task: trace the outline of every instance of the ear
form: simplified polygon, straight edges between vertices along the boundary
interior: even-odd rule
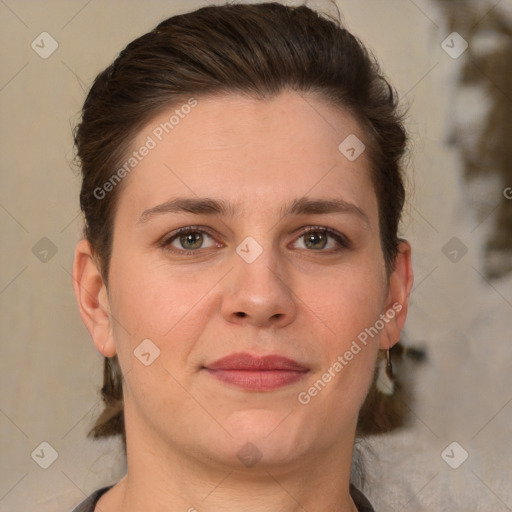
[[[116,353],[111,327],[110,308],[106,286],[96,263],[91,245],[88,240],[83,239],[76,245],[73,267],[73,287],[77,300],[81,317],[89,332],[98,351],[106,357],[113,357]]]
[[[388,292],[384,313],[390,318],[388,322],[385,322],[385,327],[381,333],[379,348],[387,350],[396,344],[399,340],[407,315],[410,294],[413,283],[413,275],[411,255],[411,245],[405,240],[399,240],[398,253],[395,260],[395,268],[389,277]]]

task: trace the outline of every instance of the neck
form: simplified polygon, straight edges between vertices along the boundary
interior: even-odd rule
[[[263,459],[251,468],[216,461],[194,452],[192,448],[185,449],[160,439],[155,432],[145,432],[138,427],[133,432],[127,431],[127,475],[110,491],[103,496],[98,503],[98,509],[107,512],[154,512],[164,510],[171,512],[235,512],[259,512],[263,510],[270,512],[323,512],[327,510],[334,512],[358,512],[349,494],[349,484],[355,434],[355,424],[352,432],[341,436],[341,441],[314,454],[303,455],[293,461],[264,463]],[[137,427],[135,422],[131,420],[130,425]]]

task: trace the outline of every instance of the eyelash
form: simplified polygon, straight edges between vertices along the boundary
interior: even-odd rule
[[[215,239],[214,235],[208,230],[200,226],[187,226],[177,230],[170,236],[165,238],[159,245],[166,251],[181,255],[197,255],[200,250],[202,249],[190,250],[170,248],[170,244],[181,235],[185,233],[205,233],[213,239]],[[331,254],[342,250],[351,248],[351,243],[347,238],[336,231],[329,228],[318,226],[311,226],[304,230],[297,236],[296,240],[310,233],[321,233],[332,237],[340,246],[339,248],[329,251],[320,249],[319,251],[311,250],[309,252],[329,253]]]

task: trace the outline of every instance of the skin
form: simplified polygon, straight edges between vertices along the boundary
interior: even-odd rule
[[[73,273],[74,287],[82,317],[98,350],[105,356],[118,355],[123,373],[127,438],[128,474],[99,500],[96,510],[107,512],[146,510],[197,511],[356,511],[348,489],[358,413],[370,385],[378,351],[396,344],[405,321],[413,278],[409,243],[401,242],[395,271],[387,278],[380,243],[377,203],[369,173],[366,151],[352,163],[337,148],[350,133],[365,141],[364,133],[349,114],[314,98],[287,91],[267,101],[233,95],[198,99],[198,105],[124,179],[114,223],[114,240],[107,292],[89,243],[84,239],[77,244]],[[310,369],[298,382],[270,391],[248,391],[220,382],[201,367],[233,352],[248,352],[255,355],[280,354],[304,364]],[[403,307],[306,406],[298,402],[298,394],[309,389],[360,334],[396,303]],[[158,214],[139,223],[142,212],[178,196],[233,201],[237,212],[233,217],[179,212]],[[359,207],[368,219],[353,213],[322,213],[282,216],[279,210],[293,200],[305,196],[316,199],[342,199]],[[312,226],[330,228],[349,238],[349,248],[320,233],[310,244],[302,232]],[[147,367],[133,355],[143,339],[151,339],[161,354]],[[262,247],[262,254],[249,264],[235,250],[249,235]],[[179,228],[198,225],[211,231],[171,240],[172,253],[159,245]],[[151,121],[134,142],[134,149],[140,147],[154,128],[175,110],[170,109]],[[236,455],[247,442],[261,458],[251,467],[245,466]]]

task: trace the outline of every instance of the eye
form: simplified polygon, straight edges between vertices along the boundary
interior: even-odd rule
[[[297,241],[304,240],[304,247],[298,247],[314,250],[312,251],[329,252],[336,252],[340,250],[340,248],[349,248],[350,244],[347,238],[341,234],[331,229],[317,226],[313,227],[310,227],[301,233]],[[334,244],[332,243],[328,248],[328,240],[330,239],[334,240]],[[332,250],[323,250],[327,248]]]
[[[196,226],[189,226],[178,229],[169,237],[163,240],[161,246],[164,250],[184,255],[198,253],[200,249],[206,249],[214,247],[221,247],[222,245],[214,240],[213,236],[206,229]],[[319,252],[336,252],[344,248],[350,248],[350,241],[343,235],[331,229],[317,226],[312,226],[303,231],[296,240],[295,245],[299,240],[304,240],[303,247],[297,247],[301,249],[308,249]],[[208,248],[203,246],[206,237],[214,241]],[[329,240],[332,240],[329,246]]]
[[[180,228],[171,236],[163,241],[162,246],[165,250],[182,254],[191,254],[198,251],[198,249],[205,248],[203,245],[205,237],[213,239],[212,235],[205,230],[198,227],[190,226],[188,227]],[[208,247],[213,247],[216,243],[216,242]]]

